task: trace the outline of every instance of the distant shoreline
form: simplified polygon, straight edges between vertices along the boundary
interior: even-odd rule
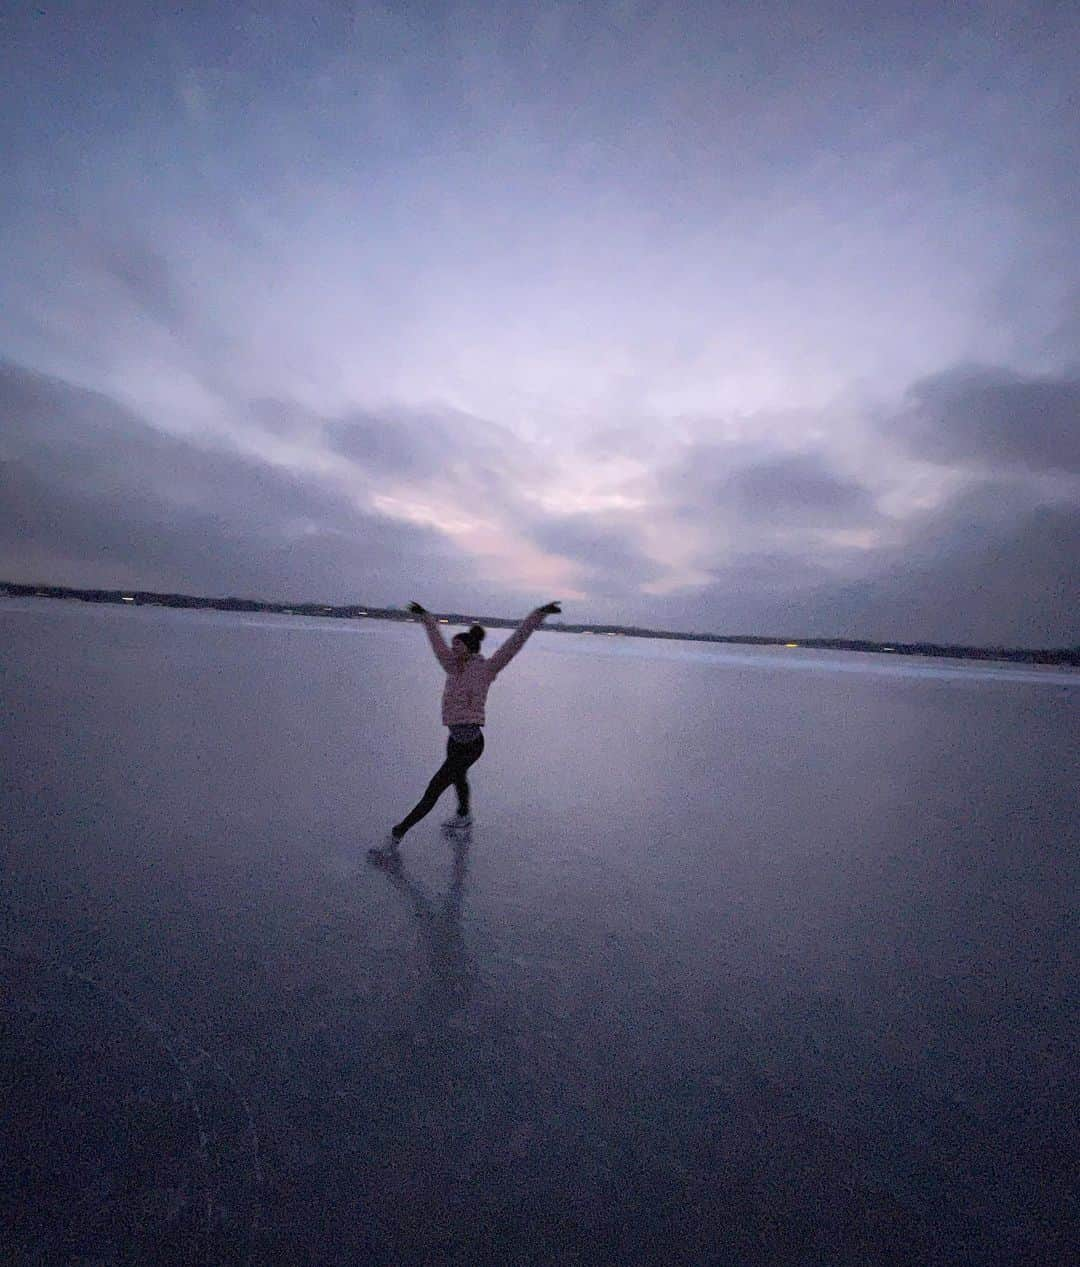
[[[868,640],[689,633],[629,626],[569,624],[549,621],[544,626],[547,631],[743,645],[773,646],[915,656],[1080,667],[1080,647],[1050,649],[978,647],[918,642],[877,642]],[[0,595],[75,600],[85,602],[312,616],[341,619],[378,619],[414,623],[419,619],[405,610],[354,604],[337,606],[304,602],[276,602],[228,597],[223,598],[134,590],[77,589],[71,587],[0,582]],[[447,613],[432,613],[445,624],[466,625],[475,620],[488,627],[514,628],[519,622],[515,619]]]

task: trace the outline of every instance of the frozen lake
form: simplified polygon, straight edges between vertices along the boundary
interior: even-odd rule
[[[453,793],[405,840],[400,874],[370,868],[363,855],[414,802],[442,757],[441,674],[419,626],[0,599],[5,801],[3,821],[3,1216],[12,1264],[814,1264],[1039,1264],[1063,1261],[1077,1211],[1071,1177],[1077,1109],[1077,726],[1080,674],[1062,670],[538,633],[491,689],[484,756],[471,772],[476,825],[466,848],[439,835]]]

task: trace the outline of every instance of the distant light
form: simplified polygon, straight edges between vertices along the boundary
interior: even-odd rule
[[[128,603],[133,603],[135,600],[133,596],[122,596],[121,601]]]
[[[890,646],[885,646],[880,649],[885,652],[891,652],[895,651],[895,648]]]
[[[783,646],[790,648],[794,648],[800,645],[796,642],[786,642]]]
[[[450,622],[447,618],[439,618],[438,623],[447,624]]]

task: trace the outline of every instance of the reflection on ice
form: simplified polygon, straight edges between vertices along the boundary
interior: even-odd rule
[[[441,898],[433,899],[404,864],[377,869],[410,907],[426,949],[429,974],[423,988],[423,999],[418,1009],[425,1024],[436,1026],[444,1024],[467,1003],[471,990],[473,975],[461,929],[461,910],[470,849],[470,833],[460,832],[455,839],[448,887]]]

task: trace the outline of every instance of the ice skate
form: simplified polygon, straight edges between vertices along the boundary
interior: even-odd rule
[[[401,859],[399,848],[399,839],[391,831],[381,846],[373,847],[368,850],[368,858],[374,864],[384,866],[393,866],[400,865]]]

